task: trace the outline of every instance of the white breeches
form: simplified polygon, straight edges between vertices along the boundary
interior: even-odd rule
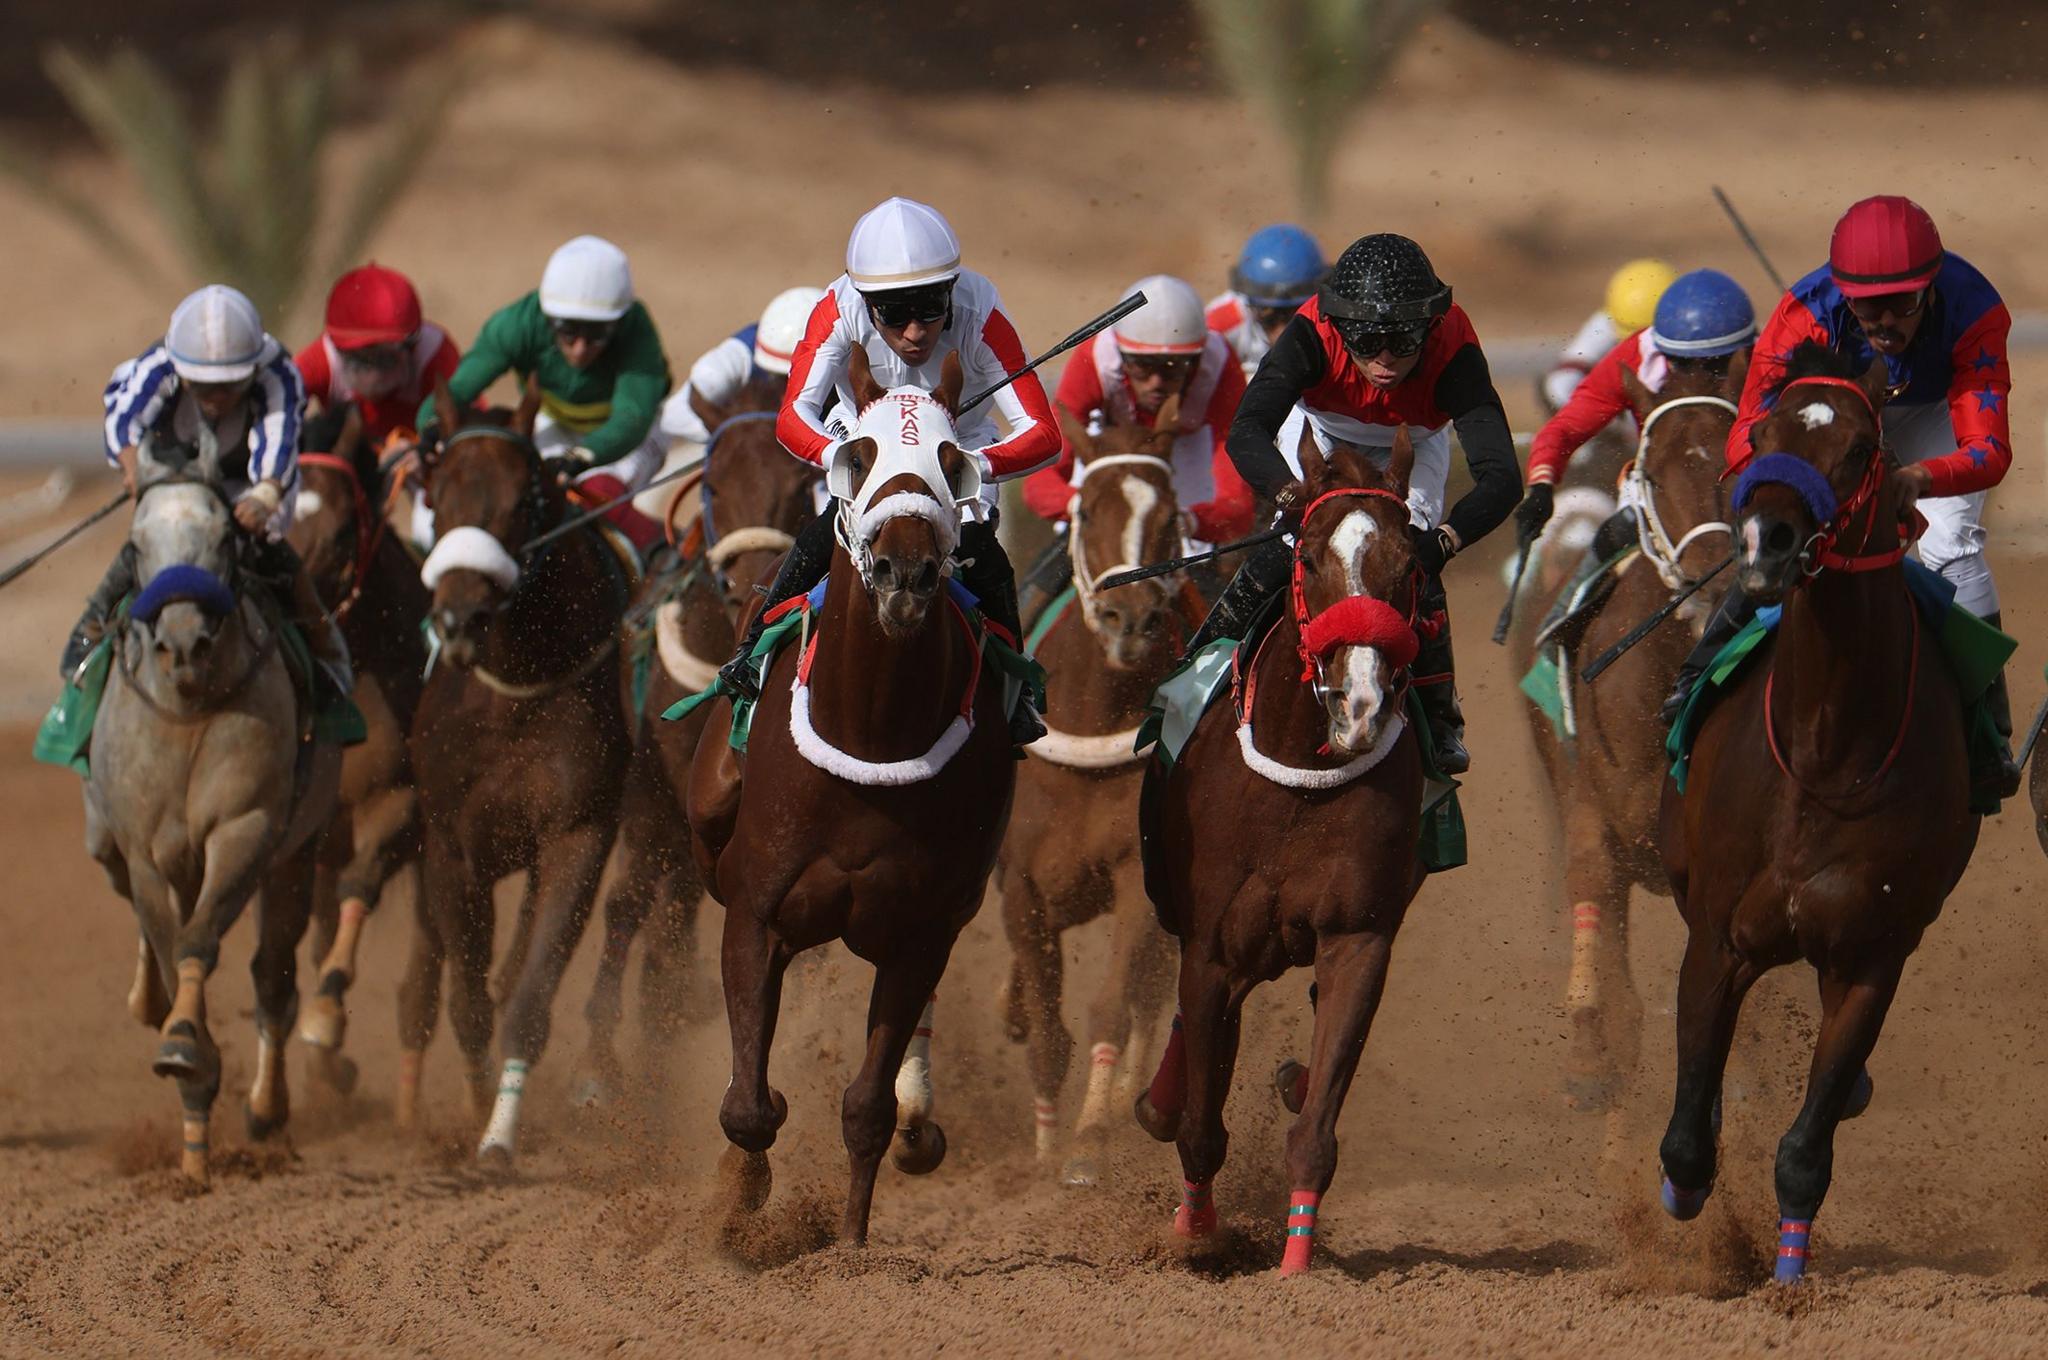
[[[1415,455],[1408,496],[1411,520],[1419,528],[1432,529],[1442,521],[1450,459],[1451,428],[1448,423],[1434,431],[1418,426],[1408,427]],[[1333,429],[1312,417],[1298,404],[1283,422],[1275,443],[1291,470],[1299,477],[1299,444],[1305,419],[1315,431],[1318,447],[1327,453],[1333,440],[1358,446],[1383,470],[1390,456],[1394,427],[1368,426],[1346,420],[1345,428]]]
[[[1922,563],[1955,586],[1957,603],[1979,618],[1999,611],[1997,592],[1984,553],[1986,535],[1981,521],[1989,491],[1981,491],[1965,495],[1921,498],[1916,505],[1928,525],[1915,550]],[[1884,413],[1886,442],[1903,466],[1955,452],[1957,442],[1946,404],[1939,402],[1915,406],[1889,406]]]

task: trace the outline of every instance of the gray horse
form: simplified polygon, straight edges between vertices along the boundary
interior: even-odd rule
[[[259,1057],[247,1108],[249,1134],[258,1140],[284,1125],[289,1115],[283,1057],[298,1005],[295,955],[311,909],[314,831],[327,824],[335,804],[340,748],[312,740],[298,689],[279,650],[280,630],[239,588],[235,527],[222,480],[218,446],[204,430],[196,465],[176,468],[142,449],[130,541],[137,553],[138,607],[116,625],[110,677],[95,721],[85,793],[88,849],[136,911],[142,942],[130,1012],[162,1033],[153,1072],[178,1080],[183,1110],[183,1172],[194,1183],[207,1181],[208,1121],[221,1078],[220,1052],[207,1029],[204,985],[217,963],[221,937],[260,888],[257,946],[253,960]]]

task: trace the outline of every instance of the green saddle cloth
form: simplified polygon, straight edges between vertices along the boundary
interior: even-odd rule
[[[111,675],[112,629],[89,652],[76,684],[67,683],[41,723],[31,749],[36,762],[70,768],[81,776],[89,773],[89,747],[96,716]],[[310,695],[313,705],[312,729],[315,741],[346,746],[362,743],[367,737],[367,721],[349,696],[340,693],[323,680],[316,680],[317,668],[301,630],[287,623],[280,634],[280,650],[304,700]]]

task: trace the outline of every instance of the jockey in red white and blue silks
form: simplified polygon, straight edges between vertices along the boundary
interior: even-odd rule
[[[1302,227],[1284,223],[1265,226],[1249,236],[1230,274],[1230,290],[1209,301],[1206,310],[1206,325],[1225,339],[1238,359],[1244,379],[1249,380],[1289,320],[1312,297],[1330,270],[1317,239]]]
[[[1794,283],[1762,329],[1726,454],[1733,473],[1753,455],[1751,431],[1767,412],[1792,350],[1803,340],[1814,340],[1865,364],[1881,357],[1888,372],[1890,395],[1883,410],[1884,442],[1917,486],[1917,508],[1928,523],[1917,549],[1923,563],[1955,585],[1957,602],[1979,617],[1995,616],[2000,604],[1983,551],[1982,511],[1990,489],[2002,480],[2011,463],[2007,342],[2011,316],[1993,286],[1970,263],[1943,249],[1936,227],[1923,208],[1899,196],[1866,199],[1850,208],[1835,229],[1830,262]]]

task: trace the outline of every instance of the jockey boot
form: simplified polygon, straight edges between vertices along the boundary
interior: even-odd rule
[[[1454,665],[1446,595],[1439,577],[1424,577],[1420,603],[1423,615],[1436,614],[1443,622],[1435,637],[1422,637],[1416,659],[1411,669],[1415,690],[1429,724],[1435,750],[1435,764],[1443,774],[1455,776],[1469,772],[1470,757],[1463,741],[1464,721],[1455,686]]]
[[[798,533],[784,559],[760,609],[756,611],[734,656],[719,670],[719,679],[730,694],[752,701],[760,697],[751,661],[752,653],[765,631],[767,614],[779,603],[811,591],[829,572],[834,543],[833,526],[837,506],[829,506]]]
[[[1222,638],[1242,640],[1266,603],[1289,583],[1294,550],[1286,541],[1275,539],[1250,549],[1239,567],[1188,644],[1183,661],[1199,653],[1206,645]]]
[[[1017,585],[1008,555],[997,535],[998,516],[993,512],[986,523],[971,521],[963,524],[959,552],[961,584],[978,598],[985,620],[1008,631],[1012,646],[1022,648]],[[1044,736],[1047,730],[1033,706],[1028,693],[1022,694],[1009,717],[1009,731],[1013,744],[1021,748]]]
[[[1673,689],[1660,708],[1660,717],[1667,727],[1676,721],[1697,682],[1724,646],[1757,612],[1756,604],[1737,586],[1731,585],[1708,620],[1699,640],[1679,669]]]
[[[2000,799],[2009,799],[2018,794],[2022,781],[2022,773],[2015,760],[2012,748],[2013,726],[2008,685],[2005,672],[2002,668],[1985,694],[1985,702],[2001,743],[1996,771],[1985,770],[1983,781],[1988,789],[1994,782]],[[1995,611],[1983,617],[1985,622],[2002,630],[2002,611]],[[1973,783],[1979,782],[1973,772]]]
[[[1019,620],[1030,617],[1035,624],[1039,615],[1072,581],[1072,562],[1069,550],[1069,529],[1057,533],[1026,570],[1019,584]]]
[[[67,683],[73,683],[91,649],[104,633],[107,622],[122,599],[134,590],[136,550],[132,542],[124,542],[100,582],[90,594],[84,610],[68,639],[60,660],[60,677]]]
[[[1538,629],[1538,637],[1544,636],[1571,613],[1574,599],[1585,584],[1599,575],[1605,564],[1624,548],[1635,542],[1636,522],[1632,511],[1624,509],[1617,511],[1601,524],[1581,558],[1574,574],[1554,599]]]

